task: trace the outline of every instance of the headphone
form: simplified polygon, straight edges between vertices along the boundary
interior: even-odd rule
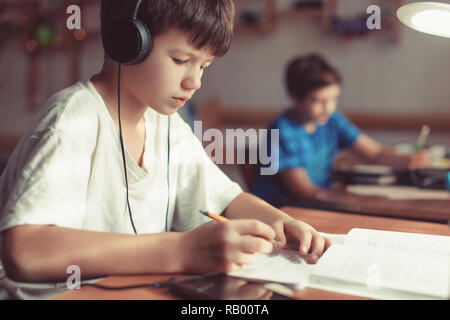
[[[138,12],[144,0],[138,0],[131,19],[119,16],[107,21],[102,29],[102,39],[105,52],[110,58],[120,64],[131,65],[139,64],[141,62],[145,60],[150,53],[152,48],[152,39],[150,31],[145,23],[138,19]]]
[[[137,0],[132,18],[116,17],[106,22],[102,29],[102,39],[103,45],[106,55],[114,61],[118,63],[118,82],[117,86],[118,94],[118,108],[119,134],[122,156],[126,189],[126,198],[128,211],[131,225],[135,234],[137,234],[132,215],[129,199],[128,181],[123,139],[120,112],[120,91],[121,65],[135,65],[140,63],[148,57],[152,49],[152,36],[146,24],[138,19],[138,11],[145,0]],[[170,116],[168,116],[168,123],[167,144],[168,148],[167,167],[167,189],[168,195],[165,219],[165,231],[168,232],[168,213],[170,202],[169,166],[170,162]]]

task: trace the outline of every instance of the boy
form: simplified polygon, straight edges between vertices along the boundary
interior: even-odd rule
[[[330,173],[332,169],[334,158],[341,150],[349,148],[362,157],[373,163],[413,169],[428,166],[430,162],[429,154],[425,151],[411,155],[401,155],[383,146],[361,132],[343,115],[336,109],[341,87],[341,75],[320,56],[316,54],[312,54],[302,57],[297,57],[288,64],[286,72],[286,81],[287,91],[292,102],[292,107],[282,114],[272,125],[271,129],[279,129],[279,150],[272,150],[272,158],[278,160],[277,164],[279,172],[276,176],[256,176],[253,193],[277,206],[287,203],[291,200],[312,200],[321,192],[330,187]]]
[[[102,5],[102,28],[115,17],[132,17],[133,13],[151,30],[153,42],[151,53],[139,64],[122,66],[119,79],[117,63],[108,56],[100,73],[85,83],[79,83],[56,94],[42,111],[32,129],[23,138],[11,157],[0,183],[0,205],[1,257],[8,279],[3,281],[12,294],[20,297],[17,282],[50,282],[66,281],[68,266],[75,265],[80,268],[82,280],[115,274],[227,272],[253,262],[255,252],[269,253],[273,248],[270,239],[280,241],[283,247],[287,241],[296,241],[300,253],[313,264],[331,243],[309,225],[294,219],[252,195],[245,193],[212,163],[191,130],[176,112],[200,87],[203,72],[215,58],[224,55],[230,46],[234,13],[233,0],[164,0],[144,1],[141,7],[135,1],[103,0]],[[219,223],[202,216],[198,209],[224,214],[230,221]],[[119,133],[122,129],[125,150],[121,148]]]

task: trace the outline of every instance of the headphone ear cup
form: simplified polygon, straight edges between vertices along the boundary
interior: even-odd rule
[[[138,64],[143,61],[148,57],[152,50],[152,44],[153,46],[151,34],[146,24],[139,20],[134,20],[136,21],[133,21],[135,26],[139,31],[139,35],[141,43],[141,46],[139,47],[139,51],[135,59],[133,64]]]
[[[102,28],[102,40],[104,49],[108,57],[121,64],[132,65],[140,63],[150,54],[152,47],[152,40],[150,32],[145,24],[138,20],[132,20],[119,17],[111,20]]]

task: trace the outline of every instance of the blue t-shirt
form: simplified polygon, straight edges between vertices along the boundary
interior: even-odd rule
[[[361,131],[357,128],[343,115],[337,111],[334,112],[326,123],[322,125],[318,125],[314,133],[308,133],[303,126],[299,124],[288,115],[288,110],[281,115],[271,126],[270,129],[279,129],[279,148],[275,148],[269,152],[272,161],[276,161],[276,163],[270,163],[266,166],[278,167],[278,172],[288,169],[295,168],[301,168],[305,169],[311,182],[315,185],[322,188],[330,188],[330,174],[333,166],[334,158],[341,150],[351,147],[360,135]],[[267,200],[286,195],[276,175],[260,175],[260,168],[258,168],[252,192],[256,195]]]

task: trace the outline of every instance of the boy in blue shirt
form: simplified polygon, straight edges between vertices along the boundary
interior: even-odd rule
[[[253,190],[254,194],[276,205],[281,205],[290,200],[313,200],[321,191],[330,188],[330,176],[335,156],[344,149],[350,149],[363,158],[373,163],[381,164],[412,169],[429,166],[430,160],[429,154],[425,151],[410,155],[401,155],[375,141],[363,133],[336,109],[341,87],[341,75],[320,56],[315,53],[307,56],[295,58],[288,64],[286,74],[286,84],[288,93],[292,103],[292,107],[286,111],[271,125],[271,129],[279,129],[279,148],[271,150],[271,158],[278,162],[271,167],[278,167],[278,174],[274,176],[260,175],[256,177]]]

